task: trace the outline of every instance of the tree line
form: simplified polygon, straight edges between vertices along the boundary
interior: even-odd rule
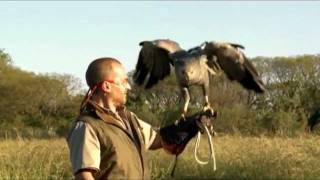
[[[37,74],[25,71],[13,65],[13,62],[9,54],[5,53],[4,51],[0,51],[0,133],[0,137],[11,136],[27,136],[46,137],[50,136],[63,135],[69,126],[69,121],[76,115],[83,94],[80,80],[70,75],[52,74]]]
[[[320,55],[303,55],[287,57],[256,57],[251,59],[266,85],[267,92],[262,95],[247,91],[236,82],[231,82],[223,75],[210,78],[210,101],[219,114],[214,123],[216,131],[223,133],[240,133],[246,135],[259,135],[263,134],[274,135],[295,135],[313,130],[317,133],[317,123],[320,119],[320,95],[319,91],[320,79]],[[0,49],[0,137],[40,137],[65,136],[71,123],[78,114],[80,104],[86,90],[79,79],[67,74],[37,74],[25,71],[15,66],[9,54]],[[156,126],[163,126],[179,118],[181,101],[178,87],[173,75],[162,81],[156,86],[149,90],[145,90],[134,85],[128,99],[127,107],[133,111],[142,119]],[[201,110],[203,102],[202,92],[200,88],[192,87],[191,100],[189,108],[190,113]],[[133,72],[129,72],[127,76],[132,77]]]

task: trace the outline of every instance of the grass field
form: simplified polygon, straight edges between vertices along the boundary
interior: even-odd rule
[[[174,178],[183,179],[320,179],[320,140],[319,136],[304,136],[292,138],[271,137],[250,137],[228,136],[214,137],[214,144],[217,162],[217,169],[214,173],[212,169],[212,164],[206,165],[201,165],[197,164],[194,158],[193,153],[194,142],[191,142],[179,159]],[[68,150],[64,139],[52,139],[50,140],[4,140],[0,141],[0,179],[68,179],[72,178],[68,154]],[[173,157],[160,150],[159,151],[149,151],[149,165],[152,175],[152,179],[169,179]],[[207,145],[205,140],[202,140],[202,147],[200,153],[203,157],[207,157]]]

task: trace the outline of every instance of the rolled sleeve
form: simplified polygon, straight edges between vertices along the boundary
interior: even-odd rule
[[[156,132],[152,127],[151,125],[143,121],[138,118],[137,118],[139,125],[140,125],[144,140],[145,145],[145,149],[149,149],[150,145],[151,146],[155,139],[157,133]]]
[[[79,121],[74,124],[72,131],[70,135],[67,139],[70,152],[70,157],[72,168],[74,174],[80,170],[83,169],[91,169],[99,171],[100,161],[100,144],[96,134],[90,125],[81,121]]]

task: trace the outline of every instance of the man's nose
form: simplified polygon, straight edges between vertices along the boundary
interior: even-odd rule
[[[129,82],[126,83],[126,88],[127,90],[131,90],[131,86]]]

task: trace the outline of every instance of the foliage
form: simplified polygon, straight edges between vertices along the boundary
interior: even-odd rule
[[[73,93],[76,89],[81,90],[80,81],[69,75],[47,74],[38,74],[24,71],[14,66],[9,55],[1,51],[0,52],[0,100],[0,121],[1,137],[5,134],[10,136],[16,133],[11,132],[22,131],[30,127],[37,129],[41,129],[46,132],[52,131],[56,133],[61,132],[63,135],[66,131],[61,129],[67,129],[70,119],[74,118],[77,113],[78,106],[82,97],[81,93]]]
[[[316,118],[312,118],[315,113],[320,110],[320,95],[319,91],[320,83],[320,55],[303,55],[288,57],[257,57],[250,59],[256,67],[266,85],[267,92],[262,95],[246,90],[238,83],[229,81],[224,74],[210,78],[210,102],[218,112],[219,116],[215,121],[215,129],[220,133],[238,133],[248,135],[259,135],[263,134],[274,135],[285,135],[292,136],[300,134],[310,129],[310,124],[314,124],[316,132],[319,126],[315,125],[320,121]],[[79,79],[67,74],[37,74],[25,71],[15,67],[10,55],[1,50],[0,52],[0,137],[16,137],[20,136],[29,137],[35,136],[40,137],[48,137],[66,134],[71,121],[77,116],[80,103],[84,95],[84,91]],[[182,101],[175,77],[173,73],[153,88],[146,90],[141,87],[133,86],[128,98],[127,107],[137,114],[140,118],[158,127],[172,123],[180,117]],[[188,110],[189,114],[202,110],[203,104],[203,95],[200,87],[191,87],[191,99]],[[133,71],[128,76],[132,78]]]
[[[261,96],[256,100],[258,112],[264,112],[265,116],[263,120],[267,126],[268,129],[274,132],[276,131],[289,132],[291,134],[295,132],[303,131],[306,126],[308,121],[308,117],[320,108],[320,94],[318,88],[320,84],[320,76],[319,72],[320,68],[320,55],[302,55],[304,56],[299,56],[287,58],[283,57],[267,58],[259,58],[258,65],[261,65],[261,70],[264,74],[263,78],[265,79],[268,91],[265,96]]]

